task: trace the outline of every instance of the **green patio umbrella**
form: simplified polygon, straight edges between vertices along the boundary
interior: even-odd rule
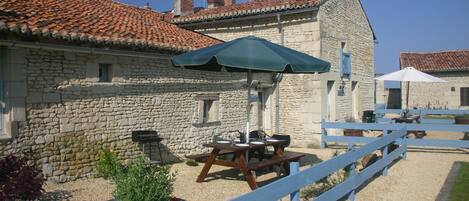
[[[195,70],[216,71],[221,71],[224,69],[229,72],[248,72],[248,84],[250,86],[252,82],[251,77],[251,72],[266,72],[289,73],[317,73],[328,72],[330,69],[330,63],[295,50],[279,45],[275,44],[264,39],[252,36],[247,36],[230,41],[179,55],[172,58],[173,65]],[[247,108],[246,137],[247,141],[249,140],[250,110],[250,87],[248,87],[248,103]]]

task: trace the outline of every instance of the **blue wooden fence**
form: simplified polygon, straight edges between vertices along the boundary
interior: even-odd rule
[[[299,200],[299,190],[322,179],[323,178],[335,172],[345,168],[349,168],[348,176],[345,181],[317,197],[313,200],[336,200],[348,195],[349,200],[354,200],[355,190],[373,176],[382,171],[384,176],[386,174],[387,166],[393,161],[401,157],[404,157],[407,150],[406,137],[407,130],[403,129],[391,131],[391,134],[375,139],[361,148],[355,149],[351,146],[348,152],[308,168],[300,172],[295,171],[297,167],[295,163],[291,164],[293,172],[288,176],[261,187],[253,191],[232,199],[232,201],[264,201],[278,200],[290,194],[291,200]],[[377,150],[383,151],[383,155],[381,159],[359,172],[355,172],[355,162]],[[401,141],[399,147],[387,155],[387,145],[395,143]]]
[[[418,109],[412,109],[414,110],[409,110],[409,114],[422,116],[421,117],[421,123],[424,124],[454,124],[454,119],[440,118],[436,117],[432,118],[425,118],[425,115],[464,115],[469,114],[469,110],[440,110]],[[378,109],[378,107],[376,108],[374,112],[377,118],[376,118],[378,123],[392,123],[392,120],[388,118],[382,118],[387,114],[402,114],[403,110],[399,109]]]
[[[372,141],[377,138],[369,137],[358,137],[336,136],[331,136],[327,135],[327,129],[347,129],[370,130],[376,130],[385,132],[392,130],[399,130],[403,129],[411,131],[437,131],[460,132],[469,132],[469,125],[441,124],[396,124],[374,123],[351,123],[329,122],[322,122],[322,147],[327,147],[327,143],[336,142],[340,143],[357,144],[365,144]],[[431,139],[408,139],[407,141],[408,145],[415,146],[428,146],[433,147],[456,148],[469,148],[469,140],[453,140]]]

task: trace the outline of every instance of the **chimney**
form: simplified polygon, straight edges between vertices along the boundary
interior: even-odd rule
[[[228,6],[236,4],[236,0],[207,0],[208,8],[211,9],[209,8],[214,8],[222,6]]]
[[[143,8],[145,9],[152,10],[152,9],[149,3],[147,2]]]
[[[173,0],[174,6],[174,15],[177,16],[182,16],[192,14],[193,12],[194,7],[193,6],[193,0]]]

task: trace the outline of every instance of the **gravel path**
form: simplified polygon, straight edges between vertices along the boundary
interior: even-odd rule
[[[388,171],[388,175],[379,177],[373,180],[356,195],[356,200],[364,200],[368,201],[372,200],[387,201],[425,201],[436,200],[439,193],[442,189],[445,182],[452,168],[453,164],[457,161],[465,161],[469,162],[469,154],[462,151],[428,150],[411,150],[408,154],[407,160],[402,160],[393,165]]]

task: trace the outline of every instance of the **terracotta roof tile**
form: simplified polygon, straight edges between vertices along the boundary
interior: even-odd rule
[[[214,8],[208,9],[203,9],[193,14],[185,16],[177,17],[173,18],[173,22],[177,24],[181,24],[191,22],[197,22],[206,20],[227,18],[243,16],[265,13],[304,8],[317,6],[321,0],[252,0],[245,3],[238,4],[234,4],[229,6],[222,6]]]
[[[444,72],[465,71],[469,71],[469,50],[458,50],[454,51],[435,52],[427,53],[417,53],[405,52],[400,54],[400,62],[401,68],[407,67],[411,66],[421,71],[428,72]]]
[[[150,10],[127,5],[110,0],[2,0],[0,3],[0,31],[7,31],[16,32],[22,34],[30,34],[42,37],[53,37],[54,39],[75,40],[98,43],[136,46],[146,46],[156,48],[171,50],[187,50],[199,48],[219,43],[220,41],[210,37],[178,27],[163,20],[163,14]]]

